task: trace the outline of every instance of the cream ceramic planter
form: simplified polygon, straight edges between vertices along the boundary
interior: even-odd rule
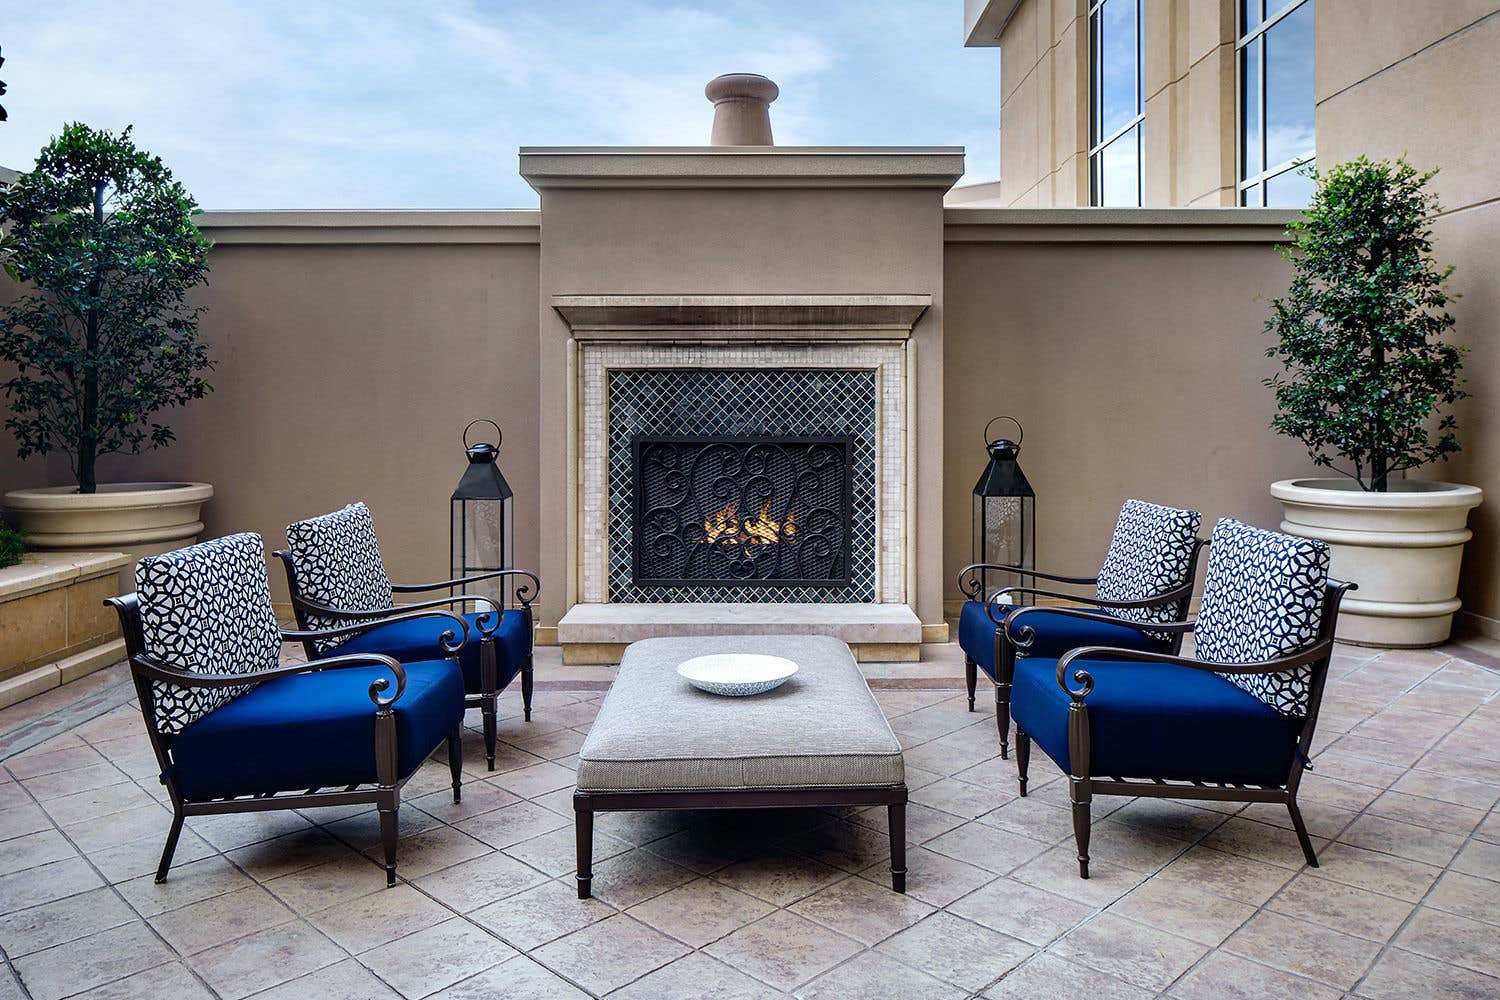
[[[127,553],[132,562],[121,571],[122,583],[133,590],[134,562],[143,556],[156,554],[194,543],[204,527],[200,517],[201,506],[213,496],[213,486],[203,483],[122,483],[100,485],[96,494],[81,495],[74,486],[15,490],[4,494],[5,507],[27,537],[27,545],[38,550],[107,550]]]
[[[1349,479],[1282,480],[1271,485],[1271,494],[1283,504],[1282,531],[1330,543],[1332,576],[1357,583],[1360,588],[1344,599],[1336,637],[1355,644],[1386,647],[1422,647],[1440,644],[1449,638],[1453,615],[1461,605],[1456,595],[1464,543],[1473,535],[1466,525],[1468,512],[1482,502],[1482,491],[1474,486],[1401,479],[1386,493],[1365,492]]]

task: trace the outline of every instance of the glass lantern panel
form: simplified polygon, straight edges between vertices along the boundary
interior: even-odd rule
[[[1032,502],[1030,498],[1016,497],[984,497],[982,514],[983,536],[983,562],[1032,567],[1035,563],[1032,548],[1034,533]],[[997,591],[1027,584],[1021,574],[1006,572],[989,572],[985,579],[985,593],[988,598]]]
[[[456,500],[452,502],[452,574],[455,579],[511,567],[511,553],[508,510],[511,501],[507,500]],[[506,579],[502,578],[475,582],[462,588],[466,592],[496,600],[505,606],[505,596],[509,589]]]

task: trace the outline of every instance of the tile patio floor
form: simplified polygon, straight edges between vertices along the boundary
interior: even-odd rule
[[[4,761],[0,784],[0,997],[132,997],[700,997],[1133,998],[1500,996],[1500,674],[1489,656],[1451,646],[1436,652],[1338,654],[1302,803],[1324,866],[1305,868],[1284,814],[1271,807],[1207,807],[1146,800],[1096,800],[1091,881],[1077,879],[1065,789],[1045,756],[1033,755],[1033,795],[1016,800],[1013,762],[999,760],[991,713],[966,713],[960,691],[878,689],[877,696],[908,749],[910,895],[889,892],[882,809],[741,814],[612,814],[597,818],[595,901],[574,898],[570,799],[576,752],[599,706],[600,692],[538,690],[534,723],[522,723],[515,692],[505,698],[499,772],[486,773],[478,736],[468,738],[464,804],[451,805],[446,766],[431,763],[407,786],[398,888],[383,889],[373,811],[327,810],[190,820],[167,884],[151,881],[169,814],[122,668],[78,684],[97,714]],[[13,709],[0,714],[0,731],[26,720]],[[59,711],[67,691],[29,711]]]

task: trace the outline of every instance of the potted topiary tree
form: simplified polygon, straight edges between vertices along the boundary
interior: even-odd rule
[[[6,272],[24,285],[17,298],[0,311],[0,354],[14,365],[14,375],[2,384],[12,412],[4,425],[15,438],[21,458],[58,452],[67,455],[77,483],[5,493],[6,509],[37,549],[114,549],[138,556],[191,542],[203,528],[198,514],[213,488],[203,483],[98,483],[96,469],[99,456],[163,447],[173,441],[173,431],[157,419],[159,412],[202,397],[210,389],[201,374],[212,366],[197,329],[200,310],[187,303],[187,292],[206,280],[208,243],[192,222],[197,205],[158,158],[135,147],[129,128],[118,134],[69,123],[41,152],[34,168],[0,191],[0,219],[7,231],[0,253]]]
[[[1282,361],[1285,371],[1266,380],[1279,407],[1272,428],[1304,443],[1314,464],[1341,472],[1346,478],[1283,480],[1270,488],[1284,508],[1283,530],[1329,542],[1334,576],[1360,584],[1340,614],[1339,638],[1364,645],[1426,647],[1447,640],[1459,602],[1456,597],[1468,512],[1483,499],[1478,487],[1404,477],[1406,473],[1447,458],[1459,450],[1451,405],[1464,396],[1460,376],[1463,349],[1444,340],[1455,319],[1446,311],[1448,269],[1432,261],[1430,220],[1438,209],[1436,196],[1425,188],[1433,173],[1420,173],[1405,161],[1373,162],[1360,158],[1323,173],[1305,216],[1288,227],[1295,242],[1278,249],[1294,268],[1289,294],[1276,300],[1266,329],[1279,339],[1267,354]]]

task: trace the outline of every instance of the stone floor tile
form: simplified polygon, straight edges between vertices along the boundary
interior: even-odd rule
[[[1329,840],[1337,838],[1358,815],[1358,811],[1340,808],[1303,796],[1300,802],[1300,810],[1306,827],[1311,837]],[[1270,803],[1250,803],[1239,814],[1242,818],[1287,830],[1295,830],[1285,805]],[[1365,787],[1343,782],[1338,783],[1351,788]],[[1378,793],[1377,789],[1367,789],[1372,793]]]
[[[214,995],[190,969],[178,961],[154,967],[76,995],[75,1000],[194,1000],[214,1000]]]
[[[48,750],[38,748],[20,753],[5,760],[4,767],[16,780],[21,781],[35,777],[97,765],[104,762],[106,758],[91,746],[76,741],[71,745],[61,746]]]
[[[491,847],[451,827],[441,825],[410,837],[402,837],[399,842],[397,855],[398,873],[404,878],[413,879],[492,852]],[[373,847],[365,851],[366,857],[379,864],[384,864],[383,847]]]
[[[1338,838],[1341,842],[1355,846],[1437,866],[1443,866],[1452,860],[1464,843],[1464,837],[1389,819],[1367,812],[1354,821]]]
[[[1123,896],[1145,880],[1147,873],[1125,867],[1107,855],[1091,855],[1088,880],[1079,876],[1076,846],[1072,842],[1052,849],[1015,870],[1010,877],[1095,907],[1104,907]]]
[[[395,887],[377,889],[368,895],[339,903],[330,908],[307,915],[309,922],[350,953],[359,953],[448,919],[453,915],[447,908],[407,884],[399,884]]]
[[[432,995],[432,1000],[574,1000],[589,997],[584,992],[527,957],[516,956]]]
[[[1228,897],[1202,891],[1177,881],[1154,878],[1147,881],[1114,903],[1110,911],[1155,928],[1212,947],[1219,944],[1255,913],[1255,907]]]
[[[1470,834],[1485,818],[1486,810],[1407,794],[1393,789],[1385,792],[1369,806],[1368,813],[1416,826],[1463,836]]]
[[[512,845],[504,849],[505,853],[553,877],[565,875],[572,876],[576,870],[576,846],[575,831],[570,824],[550,832]],[[596,828],[593,837],[593,859],[595,864],[631,849],[633,844],[601,832]],[[647,847],[656,847],[654,842]]]
[[[709,879],[700,878],[631,907],[627,914],[695,948],[701,947],[771,912],[775,908],[766,902]]]
[[[1334,881],[1412,901],[1420,901],[1442,870],[1432,866],[1336,842],[1320,853],[1319,875]]]
[[[1163,990],[1208,953],[1208,949],[1196,943],[1106,912],[1071,930],[1050,948],[1050,952],[1062,958],[1097,970],[1138,986],[1157,991]]]
[[[1223,946],[1225,950],[1276,968],[1301,975],[1344,990],[1351,990],[1368,969],[1380,950],[1381,945],[1331,929],[1264,910],[1228,939]]]
[[[922,845],[927,849],[957,860],[986,869],[996,874],[1008,873],[1045,852],[1052,846],[1008,829],[990,826],[980,822],[969,822]]]
[[[528,801],[521,801],[458,823],[456,828],[495,848],[504,848],[539,835],[571,825],[564,817]]]
[[[0,918],[0,948],[12,960],[136,920],[138,916],[109,888],[98,888],[11,913]]]
[[[185,825],[220,851],[227,852],[249,845],[279,837],[307,827],[310,821],[294,811],[266,811],[189,817]]]
[[[1341,990],[1253,962],[1227,952],[1215,951],[1178,980],[1168,992],[1171,997],[1183,1000],[1284,1000],[1294,996],[1300,1000],[1338,1000],[1343,994]]]
[[[730,866],[714,873],[711,878],[779,906],[784,906],[804,897],[844,877],[846,873],[808,858],[784,852],[775,852],[757,856]]]
[[[188,961],[214,990],[228,1000],[236,1000],[341,961],[346,954],[320,933],[300,921],[294,921],[251,934],[189,957]]]
[[[494,932],[516,948],[527,951],[614,914],[615,909],[597,899],[577,900],[575,887],[554,880],[507,897],[470,913],[470,919]]]
[[[690,812],[675,810],[668,811],[611,812],[595,813],[594,824],[596,838],[601,834],[619,839],[636,846],[642,846],[671,835],[693,824],[699,817]],[[572,827],[571,821],[565,821],[566,825]]]
[[[995,879],[998,875],[981,867],[936,853],[923,846],[908,850],[907,895],[941,908]],[[889,859],[882,860],[862,870],[860,874],[873,881],[889,883]]]
[[[882,864],[889,871],[890,847],[888,834],[883,829],[839,819],[779,838],[776,844],[825,864],[850,872],[858,872]],[[736,849],[738,861],[763,849],[763,844],[748,842]],[[656,842],[661,845],[671,843],[676,837]],[[921,849],[909,846],[909,854]]]
[[[386,881],[384,870],[365,857],[351,852],[333,860],[266,881],[265,886],[296,911],[304,915],[324,909],[339,902],[355,899],[384,886]]]
[[[1288,916],[1318,924],[1373,941],[1384,942],[1392,936],[1413,910],[1413,902],[1346,885],[1307,871],[1298,875],[1269,901],[1267,909]]]
[[[905,816],[907,844],[922,844],[965,823],[965,818],[912,801],[907,807]],[[863,825],[882,833],[888,833],[888,806],[873,806],[856,812],[851,818],[852,822]]]
[[[549,761],[509,771],[485,783],[522,798],[528,798],[565,788],[571,789],[575,786],[577,778],[576,771]]]
[[[126,842],[145,839],[151,841],[159,848],[164,842],[171,823],[172,814],[169,808],[152,801],[125,810],[63,827],[63,831],[79,850],[90,855],[106,848]],[[193,836],[185,830],[184,835]]]
[[[697,1000],[710,996],[716,1000],[775,1000],[784,994],[700,952],[695,952],[679,959],[610,994],[610,1000]]]
[[[531,957],[555,972],[597,994],[602,994],[631,982],[687,953],[689,949],[677,941],[624,914],[616,914],[540,947],[531,953]]]
[[[1436,885],[1423,901],[1424,906],[1491,923],[1500,923],[1500,883],[1459,872],[1448,871],[1441,876]]]
[[[1040,954],[1011,972],[983,993],[988,1000],[1055,1000],[1086,997],[1090,1000],[1150,1000],[1152,992],[1088,967],[1069,962],[1049,953]]]
[[[1009,878],[1001,878],[947,906],[948,911],[989,928],[1038,946],[1045,945],[1088,917],[1094,911],[1091,907]]]
[[[520,797],[492,782],[486,781],[467,781],[463,786],[461,802],[457,803],[452,802],[451,789],[441,789],[410,799],[410,804],[445,823],[452,824],[520,801]]]
[[[963,1000],[966,992],[875,951],[868,951],[837,967],[796,991],[796,996],[808,1000],[841,1000],[848,997],[859,997],[863,1000]]]
[[[405,997],[414,1000],[446,988],[515,956],[515,950],[462,918],[454,917],[361,953],[358,960]]]
[[[1169,799],[1142,797],[1130,801],[1108,816],[1105,822],[1129,827],[1172,840],[1194,842],[1224,823],[1227,818],[1224,813]]]
[[[638,847],[593,865],[592,890],[594,897],[622,910],[689,882],[698,877],[694,872]]]
[[[1500,979],[1500,929],[1493,922],[1485,923],[1422,905],[1394,939],[1398,947],[1435,959],[1449,962]]]
[[[358,1000],[399,1000],[399,995],[356,960],[348,958],[255,995],[255,1000]]]
[[[550,881],[547,875],[501,852],[487,854],[412,880],[416,886],[445,906],[462,913],[467,913],[480,907]]]
[[[65,771],[57,771],[21,780],[22,785],[37,800],[44,803],[74,794],[128,782],[129,778],[119,768],[101,758],[98,762]]]
[[[7,840],[20,836],[52,829],[54,824],[41,807],[26,799],[15,805],[0,810],[0,840]]]
[[[383,843],[378,809],[366,808],[355,814],[335,821],[325,821],[321,824],[328,833],[359,851],[366,853],[380,853]],[[403,804],[398,813],[398,838],[401,846],[423,833],[446,828],[436,818],[408,804]],[[401,853],[398,848],[398,864]]]
[[[1107,859],[1113,863],[1146,874],[1152,873],[1168,864],[1191,846],[1189,841],[1155,832],[1135,823],[1120,823],[1112,816],[1105,821],[1092,823],[1089,853],[1092,858]]]
[[[76,852],[61,833],[49,826],[49,828],[10,839],[0,843],[0,877],[76,856]]]
[[[1500,798],[1500,786],[1453,776],[1444,775],[1425,770],[1414,769],[1407,772],[1390,787],[1394,791],[1483,810],[1491,809]]]
[[[162,836],[128,841],[88,852],[88,860],[112,883],[120,883],[148,874],[154,874],[159,864],[166,837]],[[180,835],[172,860],[172,872],[179,866],[215,856],[216,852],[207,842],[190,831],[184,830]]]
[[[910,800],[967,819],[973,819],[1015,799],[1015,790],[1005,790],[989,785],[981,785],[949,777],[927,784],[911,793]]]
[[[856,875],[818,891],[790,906],[790,910],[868,945],[872,945],[913,924],[935,910],[932,906],[905,894],[894,892],[888,883],[882,885]]]
[[[172,868],[165,883],[156,884],[153,873],[119,884],[118,890],[136,911],[147,918],[215,896],[254,886],[252,880],[222,857],[215,856]]]
[[[1342,752],[1335,746],[1317,755],[1315,759],[1316,770],[1324,776],[1367,785],[1380,789],[1388,788],[1406,772],[1403,768],[1381,763],[1354,754]]]
[[[1235,816],[1201,840],[1203,846],[1291,869],[1300,869],[1307,863],[1294,831]],[[1328,844],[1326,840],[1312,837],[1314,850],[1318,851]]]
[[[1459,852],[1450,865],[1454,870],[1495,880],[1500,882],[1500,845],[1471,839]]]
[[[790,991],[862,950],[858,943],[790,912],[778,911],[711,944],[704,949],[707,953],[761,981],[783,991]]]
[[[1436,961],[1393,947],[1381,956],[1355,992],[1356,996],[1373,1000],[1431,1000],[1437,996],[1447,1000],[1491,1000],[1500,994],[1500,980],[1444,961]]]
[[[81,992],[173,960],[173,953],[143,922],[133,921],[79,940],[59,945],[16,960],[14,965],[33,1000],[51,1000]]]
[[[979,991],[1031,956],[1036,949],[1028,943],[940,911],[880,943],[875,949],[913,968],[970,992]]]
[[[1031,795],[1024,799],[1018,798],[980,817],[978,821],[986,825],[998,827],[1049,844],[1055,844],[1065,838],[1074,836],[1070,811],[1035,800]]]
[[[226,856],[249,875],[262,882],[336,860],[351,861],[358,853],[317,826],[306,826],[277,838],[259,842],[228,852]]]
[[[0,909],[15,911],[64,898],[103,885],[103,880],[82,858],[74,857],[0,877]]]
[[[163,938],[183,955],[190,955],[246,935],[291,921],[296,915],[260,886],[253,885],[231,892],[214,896],[153,917],[148,921]]]

